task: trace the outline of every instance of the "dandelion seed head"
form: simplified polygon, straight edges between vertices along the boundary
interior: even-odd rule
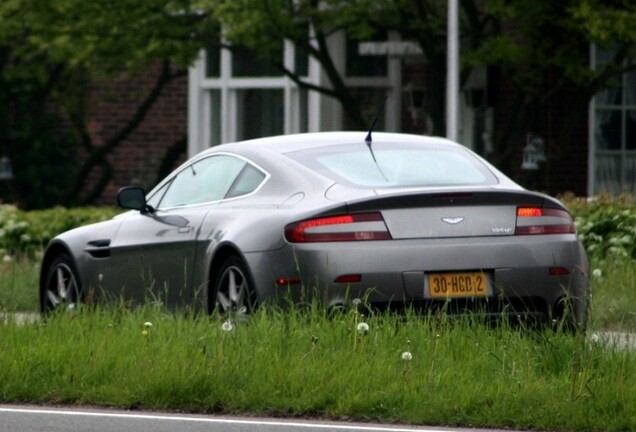
[[[13,260],[12,256],[10,255],[4,255],[3,260],[6,263],[12,262]]]
[[[600,268],[597,268],[593,270],[592,275],[597,278],[601,278],[603,276],[602,271]]]
[[[360,306],[362,303],[361,299],[357,298],[356,298],[352,300],[352,305],[356,307]]]
[[[143,324],[144,328],[148,329],[152,327],[154,325],[150,322],[146,322]]]
[[[401,354],[401,358],[405,361],[411,361],[413,357],[411,352],[407,351],[406,351]]]
[[[221,327],[223,331],[227,332],[231,332],[234,328],[234,325],[230,322],[232,321],[225,321],[222,325]]]
[[[366,334],[369,330],[369,326],[368,324],[364,322],[360,322],[357,326],[357,331],[362,334]]]

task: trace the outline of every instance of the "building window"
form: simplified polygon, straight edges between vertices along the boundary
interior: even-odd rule
[[[347,53],[346,60],[346,75],[349,77],[386,77],[388,74],[388,58],[384,55],[378,55],[372,56],[359,54],[359,41],[353,39],[348,36],[346,38],[346,49]],[[369,41],[378,42],[386,42],[388,37],[386,32],[379,32],[369,39]]]
[[[207,123],[209,126],[209,143],[221,143],[222,137],[221,138],[222,110],[222,91],[219,89],[211,89],[207,94],[209,101],[209,122]]]
[[[284,133],[284,92],[280,89],[247,89],[243,90],[239,90],[237,94],[238,103],[237,108],[237,140],[244,140],[268,136],[279,135]]]
[[[239,47],[232,50],[232,77],[277,77],[283,73],[270,62],[257,55],[254,51]]]
[[[377,114],[380,114],[374,130],[381,131],[386,129],[385,125],[386,109],[382,109],[383,103],[388,91],[386,85],[382,86],[376,87],[357,87],[351,90],[352,95],[356,100],[361,101],[362,111],[362,115],[363,117],[370,127]],[[349,118],[346,115],[343,119],[343,130],[354,130],[358,129],[357,125],[353,124]]]
[[[260,58],[249,50],[235,47],[228,49],[219,44],[212,45],[201,53],[201,59],[189,71],[188,155],[191,156],[214,145],[272,135],[359,128],[346,117],[341,106],[335,99],[300,86],[277,67]],[[357,100],[362,101],[364,119],[370,125],[377,112],[381,112],[376,130],[397,131],[400,123],[401,91],[392,91],[401,88],[401,60],[384,54],[360,55],[356,42],[347,38],[345,31],[331,33],[328,42],[330,51],[347,87],[352,88]],[[282,41],[281,62],[286,69],[293,71],[310,85],[329,87],[328,77],[321,70],[317,60],[309,57],[307,51],[296,47],[291,41]],[[387,34],[378,35],[377,40],[386,42]],[[384,110],[380,110],[389,92],[393,96],[387,99]],[[310,41],[311,29],[304,25]],[[395,39],[398,35],[389,35],[389,40]]]
[[[386,53],[376,54],[360,53],[359,46],[361,42],[343,34],[346,55],[345,60],[345,83],[351,90],[352,95],[360,104],[363,118],[369,128],[376,116],[378,116],[376,130],[393,131],[399,131],[400,118],[398,106],[401,106],[401,92],[392,92],[392,89],[401,88],[401,72],[400,59],[396,57],[389,57]],[[397,40],[398,35],[385,32],[378,32],[363,42],[383,44]],[[345,130],[356,130],[360,128],[348,116],[344,115],[341,128]]]
[[[248,49],[237,47],[230,49],[221,48],[221,43],[209,46],[202,54],[201,60],[190,70],[189,121],[189,135],[188,154],[191,156],[209,147],[223,143],[279,134],[305,132],[308,125],[308,94],[285,76],[279,68],[261,58]],[[308,57],[288,42],[283,42],[281,62],[289,69],[298,71],[300,75],[308,75]]]
[[[636,70],[632,70],[616,78],[616,85],[601,92],[596,95],[593,102],[592,137],[592,151],[591,194],[609,193],[613,195],[636,192]],[[612,57],[610,53],[595,50],[595,66],[600,67]]]
[[[219,45],[215,45],[207,48],[205,54],[205,74],[206,78],[219,78],[221,74],[221,49]]]

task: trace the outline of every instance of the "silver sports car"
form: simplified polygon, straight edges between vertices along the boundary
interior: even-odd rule
[[[40,298],[42,311],[74,307],[77,302],[108,295],[133,301],[161,300],[175,306],[188,305],[203,310],[245,315],[262,302],[318,300],[327,307],[346,305],[358,297],[376,308],[396,310],[413,307],[423,311],[535,317],[550,321],[569,315],[571,323],[584,325],[587,316],[588,266],[586,254],[576,235],[571,215],[559,201],[545,195],[525,190],[470,150],[447,139],[391,133],[328,132],[273,137],[221,145],[207,150],[190,159],[147,194],[138,186],[120,189],[117,203],[128,211],[111,220],[71,230],[54,238],[45,251],[41,267]]]

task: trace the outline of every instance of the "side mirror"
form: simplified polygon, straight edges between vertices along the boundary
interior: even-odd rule
[[[153,209],[147,204],[145,196],[146,194],[144,189],[140,187],[124,187],[119,190],[117,196],[117,204],[124,209],[128,209],[137,210],[143,213],[151,212]]]

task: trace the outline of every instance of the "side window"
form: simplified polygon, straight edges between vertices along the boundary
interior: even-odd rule
[[[248,194],[254,191],[262,182],[266,176],[263,172],[251,165],[247,164],[245,166],[228,191],[226,198],[230,198]]]
[[[167,183],[164,185],[159,189],[154,191],[151,195],[147,197],[147,204],[156,209],[159,205],[159,203],[161,199],[170,185],[170,183]]]
[[[168,208],[217,201],[227,198],[238,197],[252,192],[257,189],[266,177],[265,173],[242,159],[231,155],[213,155],[189,165],[183,169],[168,183],[159,190],[155,191],[149,199],[149,204],[156,208]]]
[[[223,199],[234,182],[246,164],[244,160],[228,155],[213,155],[189,165],[184,168],[174,177],[160,203],[160,208],[165,208],[204,203]]]

